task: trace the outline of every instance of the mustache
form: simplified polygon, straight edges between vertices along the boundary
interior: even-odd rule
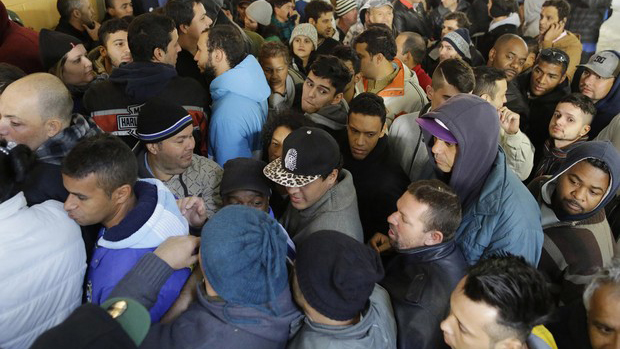
[[[575,200],[569,199],[564,199],[564,202],[571,205],[579,207],[579,209],[583,211],[583,207]]]

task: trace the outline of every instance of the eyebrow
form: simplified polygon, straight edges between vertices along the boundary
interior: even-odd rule
[[[307,77],[307,80],[309,80],[313,83],[317,84],[320,87],[322,87],[328,90],[329,91],[331,91],[332,88],[328,86],[316,83],[316,82],[311,79],[312,78]]]

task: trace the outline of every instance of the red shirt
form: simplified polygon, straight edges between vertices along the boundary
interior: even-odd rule
[[[431,85],[432,81],[431,77],[426,73],[420,64],[419,64],[415,66],[414,66],[412,70],[416,73],[420,86],[426,91],[427,90],[427,86]]]

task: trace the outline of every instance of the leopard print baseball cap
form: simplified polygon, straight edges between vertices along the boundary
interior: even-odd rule
[[[265,176],[276,183],[286,187],[302,187],[316,180],[322,175],[329,174],[332,170],[338,166],[340,159],[340,149],[334,138],[328,133],[322,129],[311,127],[303,127],[294,131],[286,137],[283,143],[283,156],[273,161],[264,168],[263,172]]]

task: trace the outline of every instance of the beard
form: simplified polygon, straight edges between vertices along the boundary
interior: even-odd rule
[[[211,57],[210,56],[206,63],[204,69],[203,76],[206,82],[207,86],[207,90],[208,92],[211,83],[216,77],[216,72],[215,68],[212,63]]]

